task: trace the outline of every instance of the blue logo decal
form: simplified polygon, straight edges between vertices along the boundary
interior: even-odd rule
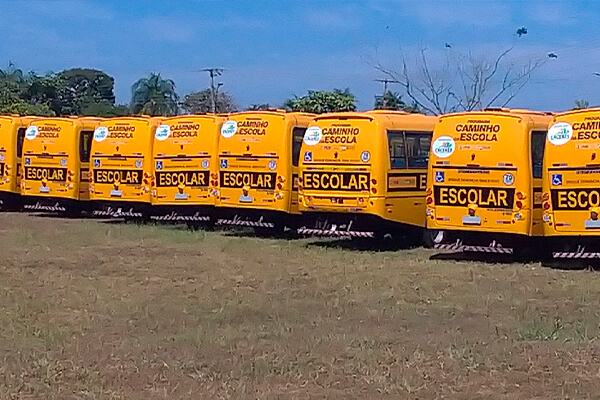
[[[101,166],[101,162],[100,159],[94,159],[94,166],[95,168],[99,168]]]
[[[305,162],[309,162],[312,161],[312,151],[306,151],[304,154],[304,160]]]
[[[158,170],[162,170],[163,168],[163,161],[156,161],[156,169]]]
[[[29,157],[26,157],[25,160],[25,165],[30,165],[31,163],[31,161]]]
[[[228,168],[228,160],[226,159],[222,159],[220,162],[220,167],[223,168]]]
[[[552,186],[562,186],[562,174],[552,174],[552,180],[551,178]]]
[[[446,181],[445,180],[445,175],[444,171],[436,171],[435,174],[435,182],[439,182],[438,183]]]

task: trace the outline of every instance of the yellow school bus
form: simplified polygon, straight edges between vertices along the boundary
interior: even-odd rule
[[[218,211],[217,224],[252,227],[258,230],[282,230],[295,224],[294,216],[299,216],[298,207],[297,188],[294,183],[298,173],[298,156],[304,133],[313,116],[312,114],[274,110],[270,111],[244,112],[233,114],[221,125],[219,143],[219,196],[217,202]]]
[[[97,127],[94,132],[91,149],[90,174],[90,199],[93,203],[93,215],[102,216],[132,218],[147,218],[150,212],[151,198],[151,187],[153,183],[152,168],[152,146],[156,128],[160,123],[160,118],[138,117],[119,117],[106,120]]]
[[[306,235],[353,237],[379,237],[389,233],[396,237],[410,235],[421,240],[425,223],[425,203],[426,175],[430,144],[436,117],[395,111],[376,110],[367,112],[344,112],[320,115],[311,123],[304,136],[301,152],[299,187],[300,191],[299,201],[305,224],[297,232]]]
[[[543,236],[541,201],[542,167],[545,140],[548,124],[552,117],[550,113],[511,109],[489,109],[479,112],[465,112],[442,116],[435,128],[428,173],[427,204],[428,243],[439,249],[509,254],[539,250],[539,243],[534,239]]]
[[[0,118],[0,205],[3,210],[17,210],[21,208],[22,204],[20,193],[21,167],[22,148],[27,126],[36,118],[34,117],[24,117],[16,115],[2,115]]]
[[[154,185],[151,192],[153,205],[151,218],[160,221],[183,221],[191,223],[206,223],[212,221],[218,190],[218,168],[217,155],[220,130],[224,118],[214,115],[187,115],[164,119],[155,131],[153,149],[153,167]]]
[[[548,240],[548,245],[552,252],[554,258],[600,258],[600,246],[598,242],[600,233],[600,108],[584,109],[557,114],[551,121],[547,136],[543,178],[543,219],[544,233]]]
[[[21,183],[21,193],[23,197],[23,207],[28,210],[38,211],[71,212],[77,213],[85,210],[86,202],[89,198],[88,179],[90,146],[93,133],[102,119],[90,117],[80,118],[38,118],[30,124],[25,133],[23,147],[23,169]]]

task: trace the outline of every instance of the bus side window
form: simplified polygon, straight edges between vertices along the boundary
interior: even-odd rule
[[[297,167],[299,163],[300,153],[304,135],[306,128],[299,127],[295,127],[292,131],[292,163],[294,167]]]
[[[21,158],[23,153],[23,146],[26,129],[27,128],[19,128],[17,134],[17,158]]]
[[[90,159],[91,144],[93,136],[94,131],[81,131],[79,141],[79,148],[80,162],[84,163],[88,163]]]
[[[388,131],[387,135],[388,137],[389,152],[390,158],[390,164],[392,169],[397,169],[406,168],[406,153],[404,137],[404,132],[398,131]]]
[[[531,135],[531,150],[532,172],[533,178],[542,178],[543,172],[543,160],[547,131],[533,131]]]
[[[427,168],[429,156],[429,151],[431,143],[431,134],[427,134],[419,132],[406,132],[406,144],[407,150],[408,168],[421,168],[419,169]]]

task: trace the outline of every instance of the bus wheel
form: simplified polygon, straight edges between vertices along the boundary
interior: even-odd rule
[[[423,241],[426,248],[433,248],[436,244],[440,244],[444,242],[446,238],[446,235],[444,231],[438,230],[431,230],[427,229],[426,231],[425,229]]]

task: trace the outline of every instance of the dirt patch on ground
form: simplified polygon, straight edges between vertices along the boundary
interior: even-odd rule
[[[499,399],[596,398],[600,388],[600,296],[600,275],[589,271],[564,271],[533,264],[489,264],[469,261],[429,260],[434,253],[423,249],[395,251],[354,251],[343,246],[309,240],[276,240],[234,236],[216,232],[191,231],[175,227],[104,223],[99,221],[46,218],[17,214],[0,214],[0,398],[80,399],[317,398],[400,398]]]

